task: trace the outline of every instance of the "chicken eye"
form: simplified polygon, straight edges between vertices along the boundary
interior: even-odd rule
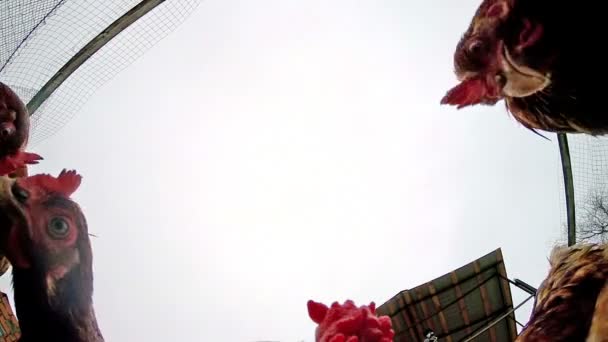
[[[49,223],[47,229],[49,235],[54,239],[63,239],[68,235],[70,227],[67,221],[63,218],[59,217],[54,217]]]
[[[468,52],[475,56],[479,56],[483,51],[484,49],[484,45],[482,41],[480,40],[473,40],[468,46]]]

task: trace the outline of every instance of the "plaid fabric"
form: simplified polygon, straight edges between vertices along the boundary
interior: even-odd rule
[[[9,300],[6,294],[0,292],[0,342],[9,342],[18,341],[20,335],[20,331],[18,321],[11,308]],[[3,260],[7,260],[4,257]]]
[[[439,341],[452,342],[460,341],[482,329],[495,319],[513,308],[511,294],[501,250],[498,249],[470,263],[431,281],[409,290],[403,290],[377,309],[378,315],[390,315],[396,335],[394,342],[423,342],[430,329]],[[512,342],[518,336],[513,313],[477,337],[475,341]]]

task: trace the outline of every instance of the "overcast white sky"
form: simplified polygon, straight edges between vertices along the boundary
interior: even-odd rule
[[[31,171],[57,173],[65,167],[81,171],[85,181],[75,196],[85,211],[93,237],[95,272],[95,303],[99,322],[107,341],[313,341],[315,326],[307,316],[306,300],[326,301],[353,299],[359,304],[382,303],[401,290],[417,286],[501,247],[505,256],[508,275],[537,286],[547,273],[549,249],[560,237],[560,163],[554,134],[550,143],[524,129],[505,113],[504,105],[457,110],[439,105],[440,97],[456,82],[452,70],[452,51],[480,1],[316,0],[205,0],[185,23],[96,93],[68,125],[35,148],[46,160]],[[527,322],[531,303],[516,313],[520,322]],[[513,289],[515,304],[526,298],[521,291]]]

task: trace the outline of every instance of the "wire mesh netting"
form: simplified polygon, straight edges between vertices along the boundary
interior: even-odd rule
[[[88,43],[112,23],[144,0],[111,0],[105,1],[89,0],[12,0],[0,2],[0,80],[12,87],[26,103],[75,55]],[[134,61],[184,21],[199,4],[200,0],[172,0],[163,2],[128,27],[94,54],[63,83],[41,106],[32,116],[32,130],[29,144],[34,145],[54,134],[72,118],[97,89]]]
[[[600,241],[605,242],[608,237],[608,138],[594,137],[582,134],[568,134],[568,142],[571,159],[574,188],[575,218],[577,229],[577,241]],[[566,236],[567,219],[565,195],[563,190],[560,193],[560,201],[562,229],[564,237]],[[560,184],[564,190],[563,178],[560,178]]]

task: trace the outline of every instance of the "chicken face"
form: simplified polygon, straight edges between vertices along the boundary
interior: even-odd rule
[[[15,308],[21,331],[21,341],[50,341],[103,342],[103,338],[96,319],[92,301],[93,288],[92,251],[85,218],[77,203],[70,199],[70,195],[77,189],[81,181],[81,176],[74,171],[63,170],[57,178],[45,174],[13,179],[6,176],[0,178],[0,247],[13,266],[13,281]]]
[[[551,83],[550,64],[546,63],[550,59],[538,53],[546,50],[537,48],[543,44],[544,32],[543,25],[531,17],[521,16],[514,0],[485,0],[479,7],[466,32],[458,43],[454,56],[455,73],[461,83],[450,90],[442,100],[442,104],[451,104],[460,107],[478,104],[492,105],[506,97],[525,97],[543,90]]]
[[[78,205],[68,198],[79,186],[82,177],[72,171],[63,170],[57,178],[47,175],[36,175],[24,178],[13,179],[6,177],[0,178],[0,221],[2,232],[3,249],[15,269],[31,270],[43,277],[49,297],[54,295],[56,282],[60,281],[70,272],[81,264],[91,262],[91,251],[85,219]]]

